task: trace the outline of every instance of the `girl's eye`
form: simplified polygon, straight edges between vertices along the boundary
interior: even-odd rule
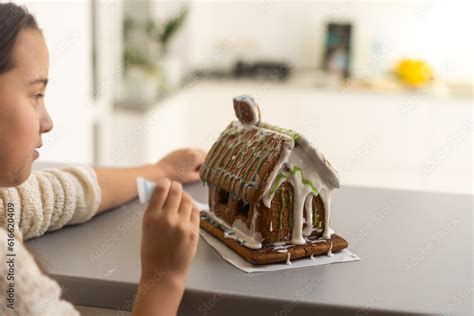
[[[40,93],[39,93],[35,95],[34,94],[34,99],[37,105],[44,97],[44,94]]]

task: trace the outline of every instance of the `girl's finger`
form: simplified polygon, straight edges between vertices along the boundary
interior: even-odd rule
[[[163,206],[163,211],[168,212],[175,213],[178,211],[179,205],[181,201],[182,195],[182,186],[179,182],[173,181],[171,184],[169,191],[168,196]]]
[[[181,202],[179,208],[179,213],[182,218],[187,221],[191,218],[190,217],[193,205],[192,198],[185,192],[184,191],[182,197]]]
[[[169,179],[163,178],[158,180],[155,186],[154,190],[150,199],[149,206],[146,210],[158,211],[162,209],[164,204],[166,200],[171,186],[171,182]]]
[[[192,208],[190,217],[191,223],[196,224],[199,226],[200,218],[200,212],[197,206],[193,203],[193,207]]]

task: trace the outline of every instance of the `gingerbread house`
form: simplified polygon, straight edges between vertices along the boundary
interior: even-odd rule
[[[321,152],[310,144],[308,140],[299,133],[265,123],[260,120],[260,110],[254,99],[246,94],[233,99],[234,108],[238,121],[234,121],[225,129],[211,148],[200,171],[202,181],[209,186],[209,202],[210,210],[202,213],[201,226],[249,261],[256,264],[265,264],[290,260],[313,255],[330,254],[347,247],[347,242],[330,229],[329,224],[331,209],[331,192],[340,185],[337,173]]]

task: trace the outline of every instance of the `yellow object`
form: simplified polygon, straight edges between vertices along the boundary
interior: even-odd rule
[[[419,87],[424,85],[430,82],[433,78],[433,72],[429,65],[423,61],[417,60],[405,59],[400,62],[397,67],[396,72],[400,80],[404,83],[410,86],[415,87]]]

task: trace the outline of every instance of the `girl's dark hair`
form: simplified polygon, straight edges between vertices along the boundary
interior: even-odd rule
[[[27,9],[12,3],[0,3],[0,74],[6,73],[14,67],[14,49],[16,41],[21,31],[28,28],[40,30],[33,15],[30,14]]]

